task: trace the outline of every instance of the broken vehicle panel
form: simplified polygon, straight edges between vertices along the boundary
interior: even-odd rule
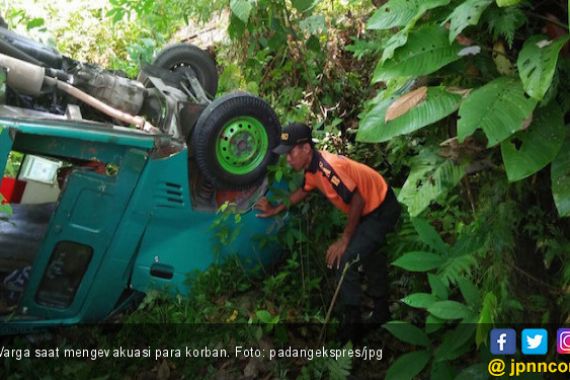
[[[188,170],[188,157],[186,147],[167,136],[150,136],[116,127],[110,130],[104,126],[62,121],[53,124],[38,120],[23,122],[0,117],[2,158],[5,162],[11,148],[24,153],[70,160],[88,160],[117,165],[116,175],[101,174],[83,167],[76,167],[71,170],[57,202],[37,205],[15,205],[13,232],[1,234],[2,255],[0,262],[3,272],[31,265],[31,271],[17,308],[10,311],[10,329],[18,327],[95,321],[103,319],[112,312],[126,292],[166,288],[172,291],[187,292],[185,281],[188,273],[203,270],[227,254],[240,252],[251,267],[257,264],[268,264],[276,258],[271,246],[259,251],[252,239],[270,233],[275,226],[269,221],[256,218],[253,212],[243,212],[240,235],[228,246],[221,246],[211,226],[216,216],[215,209],[197,210],[199,201],[193,200],[190,191],[193,173]],[[46,231],[43,237],[26,237],[25,246],[12,235],[18,231],[18,223],[29,227],[36,220],[35,232]],[[263,184],[255,192],[260,193],[266,188]]]

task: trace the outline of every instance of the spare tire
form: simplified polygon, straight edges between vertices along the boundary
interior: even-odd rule
[[[216,64],[207,52],[193,45],[180,43],[169,46],[160,51],[153,62],[153,65],[175,72],[179,72],[187,69],[191,74],[197,78],[207,95],[211,97],[215,96],[218,85],[218,76]]]
[[[225,95],[215,100],[203,111],[193,130],[190,143],[196,162],[202,173],[217,189],[243,189],[258,184],[264,179],[268,165],[276,162],[278,156],[271,151],[279,143],[280,126],[277,116],[269,104],[258,97],[242,92]]]

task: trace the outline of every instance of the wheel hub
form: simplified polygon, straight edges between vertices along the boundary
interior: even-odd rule
[[[228,122],[222,129],[216,145],[216,154],[218,161],[223,168],[230,173],[239,175],[246,174],[258,167],[263,160],[267,152],[269,145],[268,135],[262,123],[253,117],[243,116],[234,119]]]

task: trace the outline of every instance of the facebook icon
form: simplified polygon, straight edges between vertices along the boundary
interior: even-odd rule
[[[514,329],[492,329],[490,335],[490,350],[492,354],[497,355],[511,355],[516,353],[516,333]]]

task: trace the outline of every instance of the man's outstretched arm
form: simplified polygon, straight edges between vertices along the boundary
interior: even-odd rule
[[[256,203],[254,208],[262,212],[255,216],[262,218],[270,217],[276,215],[285,210],[288,206],[281,204],[274,206],[268,201],[266,197],[263,197]],[[296,204],[300,202],[308,196],[309,192],[304,191],[302,187],[293,192],[289,197],[289,202],[291,206]]]
[[[326,260],[328,268],[332,269],[335,265],[338,270],[340,264],[341,258],[345,252],[356,229],[360,220],[360,217],[365,204],[364,200],[356,188],[350,202],[348,214],[348,220],[342,235],[341,238],[331,245],[327,251]]]

